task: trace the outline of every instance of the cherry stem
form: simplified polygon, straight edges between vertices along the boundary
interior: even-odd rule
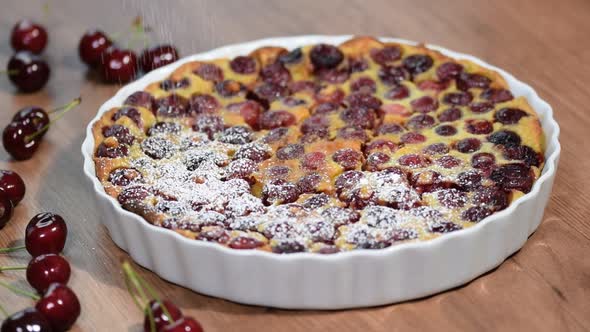
[[[171,323],[174,323],[174,320],[170,313],[164,304],[155,290],[142,278],[138,275],[137,276],[137,277],[140,282],[145,288],[149,294],[161,307],[163,312],[167,317]]]
[[[128,48],[132,48],[137,40],[143,41],[143,47],[147,47],[149,39],[147,33],[150,29],[143,24],[143,20],[141,16],[137,16],[132,23],[131,39],[128,43]]]
[[[48,114],[52,114],[61,111],[65,111],[67,108],[68,110],[76,106],[81,103],[81,97],[78,97],[67,104],[63,105],[49,111],[48,110]]]
[[[137,294],[134,293],[132,289],[132,285],[130,280],[127,276],[124,278],[126,286],[128,291],[131,296],[134,303],[140,311],[144,311],[144,307],[142,307],[137,298]],[[150,331],[152,332],[156,332],[155,320],[154,319],[152,311],[148,308],[147,313],[149,317],[150,327]]]
[[[45,2],[47,3],[44,3],[42,9],[43,7],[43,13],[45,17],[49,17],[50,13],[50,7],[49,2]]]
[[[80,104],[82,100],[80,96],[67,104],[59,107],[52,111],[52,113],[58,111],[57,115],[47,124],[40,129],[36,132],[32,134],[25,137],[25,142],[29,142],[44,132],[53,124],[66,114],[66,113]]]
[[[0,312],[5,316],[3,317],[8,318],[9,316],[8,312],[4,309],[4,308],[0,303]]]
[[[137,277],[137,275],[128,262],[123,262],[123,268],[125,275],[125,282],[128,290],[134,302],[140,311],[147,311],[148,316],[150,324],[150,332],[156,332],[155,321],[152,313],[149,307],[146,310],[146,307],[141,305],[137,297],[141,297],[141,300],[149,306],[149,301],[146,296]],[[132,285],[135,290],[134,293],[132,289]]]
[[[8,253],[12,252],[19,251],[26,248],[26,246],[22,245],[24,246],[20,246],[5,248],[0,248],[0,253]]]
[[[18,74],[19,72],[19,71],[15,69],[16,70],[0,70],[0,74],[5,74],[9,76],[13,76]]]
[[[147,302],[148,307],[149,305],[149,301],[144,290],[145,289],[150,296],[159,304],[163,312],[171,323],[174,323],[174,320],[170,313],[163,303],[158,295],[152,287],[133,269],[128,261],[122,263],[122,268],[125,274],[126,279],[132,284],[142,299],[142,301]],[[147,309],[150,319],[150,326],[152,323],[153,315],[149,307]],[[139,305],[137,299],[133,300]],[[153,327],[153,331],[155,331],[155,325],[151,327]],[[131,291],[132,298],[134,295]],[[128,285],[128,289],[130,289],[129,284]]]
[[[34,300],[35,301],[39,301],[40,297],[37,295],[31,292],[24,290],[20,289],[16,287],[1,281],[0,282],[0,286],[4,287],[10,290],[16,294],[28,297]]]
[[[4,271],[19,270],[25,270],[28,268],[25,266],[0,266],[0,273]]]

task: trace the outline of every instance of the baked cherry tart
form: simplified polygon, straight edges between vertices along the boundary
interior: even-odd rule
[[[234,58],[183,63],[168,77],[130,95],[121,106],[107,111],[93,126],[95,171],[106,192],[117,200],[123,208],[137,214],[149,222],[192,239],[217,243],[235,249],[255,249],[279,253],[309,252],[327,254],[358,249],[381,249],[402,243],[428,240],[465,229],[504,209],[531,190],[544,165],[544,136],[537,114],[523,97],[514,96],[500,74],[469,61],[450,58],[424,46],[382,42],[369,37],[357,37],[338,45],[316,44],[290,50],[267,46]]]

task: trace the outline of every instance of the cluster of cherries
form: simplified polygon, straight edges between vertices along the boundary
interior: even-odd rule
[[[7,248],[0,248],[0,253],[8,253],[26,249],[32,257],[27,266],[0,266],[0,272],[15,270],[26,270],[26,278],[28,282],[38,293],[35,293],[20,289],[1,281],[0,285],[9,289],[18,294],[27,296],[36,301],[36,305],[8,316],[4,309],[0,307],[1,311],[7,316],[0,328],[2,332],[25,331],[51,332],[68,330],[75,322],[79,316],[81,310],[79,300],[73,291],[66,285],[70,279],[71,269],[67,260],[59,254],[63,251],[67,236],[67,225],[61,216],[51,213],[41,213],[34,216],[27,225],[25,232],[25,245]],[[10,171],[0,171],[0,228],[4,227],[11,218],[13,209],[23,198],[25,194],[25,186],[23,181],[17,173]]]
[[[160,45],[145,49],[139,58],[133,50],[124,48],[118,46],[103,32],[99,30],[89,30],[82,37],[79,44],[79,55],[82,61],[89,66],[90,69],[98,69],[105,81],[113,83],[125,83],[134,79],[140,70],[146,73],[158,68],[176,61],[179,57],[177,49],[170,45]],[[143,32],[143,26],[139,29]]]
[[[5,150],[16,160],[25,160],[30,159],[38,148],[41,141],[52,123],[56,121],[67,112],[80,104],[82,98],[76,98],[66,105],[57,108],[49,112],[37,106],[32,106],[26,107],[20,110],[13,116],[12,120],[5,128],[2,135],[2,140]],[[50,120],[49,114],[55,114],[54,120]]]
[[[39,294],[23,290],[0,281],[0,285],[36,301],[36,305],[8,316],[0,305],[0,310],[7,316],[0,328],[1,332],[22,331],[54,332],[68,330],[78,318],[81,310],[79,300],[73,291],[66,286],[72,271],[67,260],[60,254],[64,248],[67,235],[67,227],[62,217],[51,213],[41,213],[32,218],[26,228],[24,246],[0,249],[0,254],[26,249],[33,257],[27,266],[0,266],[0,273],[12,270],[26,270],[26,280]],[[98,30],[92,30],[85,33],[79,42],[79,57],[90,69],[99,71],[106,82],[123,83],[133,80],[141,70],[145,73],[176,61],[179,57],[177,49],[170,45],[160,45],[145,49],[139,58],[134,51],[116,46],[106,34]],[[21,20],[13,27],[11,38],[12,47],[16,52],[10,59],[5,72],[13,84],[22,92],[29,93],[38,91],[46,85],[50,76],[50,66],[40,55],[47,45],[48,35],[45,27],[28,20]],[[48,112],[39,107],[31,106],[18,111],[3,131],[2,140],[5,150],[16,160],[26,160],[32,157],[51,124],[80,103],[82,99],[76,98],[68,104]],[[136,291],[131,293],[136,303],[144,302],[145,314],[144,331],[149,332],[177,332],[204,331],[195,319],[183,315],[179,308],[168,300],[161,301],[152,289],[127,263],[123,263],[127,284]],[[11,220],[14,208],[25,195],[25,184],[17,172],[0,170],[0,230]],[[55,114],[52,120],[49,114]]]
[[[145,312],[144,327],[144,332],[203,332],[202,327],[198,321],[191,317],[183,315],[180,309],[172,302],[168,300],[161,300],[160,296],[153,289],[131,266],[129,262],[124,262],[122,266],[127,287],[135,303],[139,309]]]
[[[22,92],[29,93],[37,91],[44,87],[48,81],[50,76],[50,68],[48,64],[40,55],[46,47],[48,40],[48,35],[44,27],[29,20],[19,20],[13,28],[11,35],[11,43],[12,47],[16,53],[10,59],[7,65],[6,73],[11,82]]]
[[[125,83],[134,79],[140,70],[146,73],[175,61],[179,58],[177,49],[170,45],[159,45],[145,49],[139,58],[133,50],[117,46],[106,34],[99,30],[89,30],[82,37],[79,43],[79,55],[82,61],[92,69],[98,69],[105,81],[112,83]],[[12,83],[22,92],[28,93],[35,92],[43,88],[49,80],[51,70],[48,64],[40,55],[46,47],[48,42],[48,33],[42,25],[25,19],[17,22],[12,31],[11,38],[11,44],[16,53],[10,58],[5,71]],[[141,20],[137,20],[136,25],[141,24]],[[139,30],[144,31],[143,26]]]

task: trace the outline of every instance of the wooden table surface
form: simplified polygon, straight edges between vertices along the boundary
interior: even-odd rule
[[[113,244],[100,221],[102,214],[93,205],[93,195],[83,178],[80,148],[86,125],[103,102],[116,92],[117,86],[102,84],[79,62],[76,45],[86,28],[98,27],[112,33],[126,30],[134,16],[141,14],[154,29],[154,41],[172,41],[185,56],[226,44],[273,36],[312,34],[361,34],[391,36],[434,43],[479,57],[512,73],[535,88],[553,107],[561,127],[562,157],[552,196],[541,225],[522,249],[493,271],[462,287],[420,300],[375,308],[331,312],[279,310],[241,305],[201,295],[163,281],[151,272],[139,269],[168,298],[172,298],[187,313],[199,319],[207,331],[288,331],[431,330],[518,330],[573,331],[590,330],[590,170],[590,153],[587,146],[590,126],[590,2],[586,0],[543,1],[539,0],[483,1],[477,4],[467,0],[445,2],[416,0],[269,1],[263,0],[231,1],[118,1],[58,0],[40,1],[2,0],[0,15],[0,64],[6,64],[12,52],[8,42],[10,30],[17,19],[29,17],[44,23],[50,33],[50,44],[45,52],[53,71],[49,85],[40,92],[28,95],[17,94],[5,77],[0,77],[0,123],[6,124],[15,111],[26,105],[52,106],[60,105],[81,94],[84,100],[82,106],[69,114],[52,128],[34,159],[23,162],[12,162],[4,151],[0,151],[0,168],[17,170],[27,183],[27,194],[8,226],[0,231],[0,246],[21,242],[27,221],[38,212],[51,211],[61,214],[68,222],[70,233],[65,254],[75,269],[70,284],[80,297],[83,309],[75,331],[139,331],[142,317],[125,290],[118,263],[128,255]],[[32,305],[28,300],[0,289],[0,302],[12,312]],[[26,253],[0,256],[0,265],[23,264],[29,260]],[[0,279],[27,288],[22,271],[0,274]],[[49,2],[49,12],[44,12],[42,2]]]

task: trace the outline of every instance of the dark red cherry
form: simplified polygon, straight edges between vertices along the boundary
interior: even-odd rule
[[[449,80],[458,77],[463,70],[463,66],[459,64],[451,62],[447,62],[442,64],[438,67],[436,72],[439,79],[444,80]]]
[[[239,56],[235,58],[230,62],[230,68],[235,72],[241,74],[251,74],[255,72],[257,64],[255,58],[248,56]],[[279,60],[280,61],[284,63],[283,61]]]
[[[258,124],[261,128],[266,129],[274,129],[280,127],[287,127],[292,125],[296,123],[296,118],[293,114],[283,110],[279,110],[275,111],[269,111],[265,112],[260,116],[258,120]]]
[[[332,157],[332,159],[346,170],[352,170],[358,168],[362,164],[363,160],[363,155],[359,152],[349,148],[344,148],[336,151]]]
[[[385,65],[380,68],[378,73],[378,77],[387,85],[392,86],[398,86],[401,81],[408,79],[409,75],[408,71],[402,67],[391,66],[389,65]]]
[[[494,181],[502,188],[507,191],[514,190],[518,190],[527,193],[531,190],[534,179],[534,175],[529,166],[521,163],[504,164],[493,170],[489,178]]]
[[[81,310],[80,304],[78,298],[72,290],[66,286],[58,283],[52,283],[42,297],[37,303],[35,307],[40,313],[46,317],[50,324],[53,331],[67,331],[75,323],[80,314]]]
[[[21,91],[27,93],[36,92],[45,86],[50,76],[50,69],[46,61],[34,54],[27,51],[19,51],[10,58],[7,67],[7,71],[10,81]]]
[[[15,206],[21,201],[24,196],[26,191],[24,182],[20,176],[16,172],[9,170],[0,170],[0,191],[9,198],[13,205]]]
[[[424,96],[414,100],[409,104],[411,105],[413,110],[418,112],[425,113],[431,112],[436,110],[438,107],[438,101],[435,99],[429,96]]]
[[[294,143],[296,144],[289,144],[277,150],[276,154],[276,158],[280,160],[286,160],[295,159],[299,158],[304,155],[304,146],[301,144]]]
[[[152,47],[145,50],[143,52],[140,59],[141,67],[144,72],[148,72],[153,70],[164,66],[174,62],[179,58],[178,52],[176,48],[170,45],[157,45],[159,46]]]
[[[477,223],[486,217],[492,214],[493,211],[492,211],[486,207],[480,206],[473,206],[466,210],[461,214],[461,219],[466,220]]]
[[[123,104],[125,105],[138,106],[143,107],[155,113],[156,108],[157,104],[155,99],[150,93],[143,91],[137,91],[132,94],[125,100]]]
[[[88,30],[82,37],[79,43],[79,55],[82,61],[86,64],[91,67],[97,67],[101,63],[102,55],[112,44],[112,42],[102,31],[98,30]]]
[[[433,63],[433,59],[428,55],[419,54],[415,54],[407,57],[402,61],[403,66],[413,75],[416,75],[426,71],[432,67]]]
[[[495,164],[495,157],[494,155],[490,153],[482,152],[483,153],[478,153],[473,155],[471,161],[472,166],[475,168],[484,170],[493,168]]]
[[[249,237],[244,236],[240,236],[240,237],[235,238],[228,243],[228,246],[233,249],[243,250],[254,249],[263,245],[264,245],[264,243],[256,239]]]
[[[4,129],[2,139],[5,150],[16,160],[25,160],[30,159],[38,148],[40,142],[39,137],[31,137],[37,131],[30,126],[26,126],[23,122],[12,122]]]
[[[102,61],[101,66],[103,77],[107,82],[116,83],[125,83],[135,79],[137,68],[137,55],[131,50],[120,49],[110,46],[102,55]]]
[[[59,255],[55,254],[43,254],[45,255],[38,256],[32,259],[27,266],[26,275],[27,280],[32,287],[36,289],[40,293],[44,293],[52,283],[66,284],[69,280],[71,272],[70,265],[66,259]]]
[[[479,139],[475,138],[466,138],[457,142],[455,147],[459,152],[464,153],[471,153],[479,150],[481,146],[481,142]]]
[[[0,193],[0,229],[2,229],[10,220],[12,216],[13,212],[13,204],[10,199],[9,196],[1,192]]]
[[[144,332],[151,332],[150,317],[147,312],[147,310],[150,310],[152,314],[154,320],[156,331],[161,331],[165,326],[170,325],[171,321],[164,311],[161,304],[165,307],[167,311],[170,315],[173,321],[177,321],[182,318],[182,314],[179,308],[172,302],[167,300],[163,300],[162,302],[151,300],[146,311],[144,322]]]
[[[299,188],[293,183],[285,181],[286,180],[279,179],[266,184],[263,188],[262,193],[262,200],[265,205],[269,205],[277,203],[280,204],[290,203],[296,201],[300,195]]]
[[[459,76],[456,81],[458,89],[462,90],[466,90],[472,88],[487,89],[492,81],[487,77],[483,75],[479,74],[462,72]]]
[[[50,253],[59,254],[63,249],[65,245],[67,234],[67,226],[63,218],[56,214],[47,212],[38,214],[32,218],[26,228],[25,237],[25,243],[27,251],[34,257]]]
[[[462,114],[461,110],[457,108],[450,108],[445,110],[438,115],[438,118],[440,122],[452,122],[457,120],[461,118]]]
[[[519,123],[520,119],[528,115],[525,111],[517,108],[503,108],[494,113],[494,118],[496,121],[506,125],[514,124]]]
[[[194,319],[190,317],[183,317],[172,324],[167,326],[160,330],[162,332],[202,332],[203,330],[202,326]]]
[[[488,88],[481,93],[480,97],[484,99],[488,100],[494,103],[499,103],[508,101],[514,99],[514,97],[510,91],[509,90],[501,89]]]
[[[491,134],[487,137],[488,141],[496,145],[515,146],[520,145],[521,141],[521,137],[516,133],[512,131],[508,130],[501,130]]]
[[[260,162],[267,159],[271,157],[270,150],[269,152],[265,145],[254,142],[247,144],[243,145],[236,151],[234,155],[234,159],[249,159],[255,162]]]
[[[5,318],[0,329],[1,332],[51,332],[53,331],[47,318],[35,308],[28,308],[15,313]]]
[[[325,165],[325,154],[322,152],[317,151],[315,152],[311,152],[304,155],[301,161],[301,167],[307,170],[317,170],[321,168]]]
[[[19,110],[13,117],[11,122],[21,122],[25,125],[30,126],[37,131],[41,130],[44,127],[49,124],[50,120],[49,116],[47,112],[41,108],[34,106],[29,106]],[[38,134],[40,138],[48,131],[45,129],[42,134]]]
[[[17,22],[13,28],[11,35],[11,46],[16,51],[28,51],[39,55],[46,47],[48,40],[48,35],[44,27],[29,20],[24,19]]]
[[[370,51],[370,55],[373,60],[379,64],[384,65],[388,63],[394,62],[400,58],[402,51],[400,47],[395,45],[391,46],[387,46],[379,49],[373,49]]]
[[[310,58],[312,63],[316,69],[325,68],[329,69],[338,66],[342,61],[344,57],[342,52],[336,47],[332,45],[324,44],[318,44],[311,49],[310,54]]]
[[[397,100],[402,99],[407,97],[411,94],[410,93],[409,89],[404,85],[399,85],[394,87],[385,94],[386,99]]]

